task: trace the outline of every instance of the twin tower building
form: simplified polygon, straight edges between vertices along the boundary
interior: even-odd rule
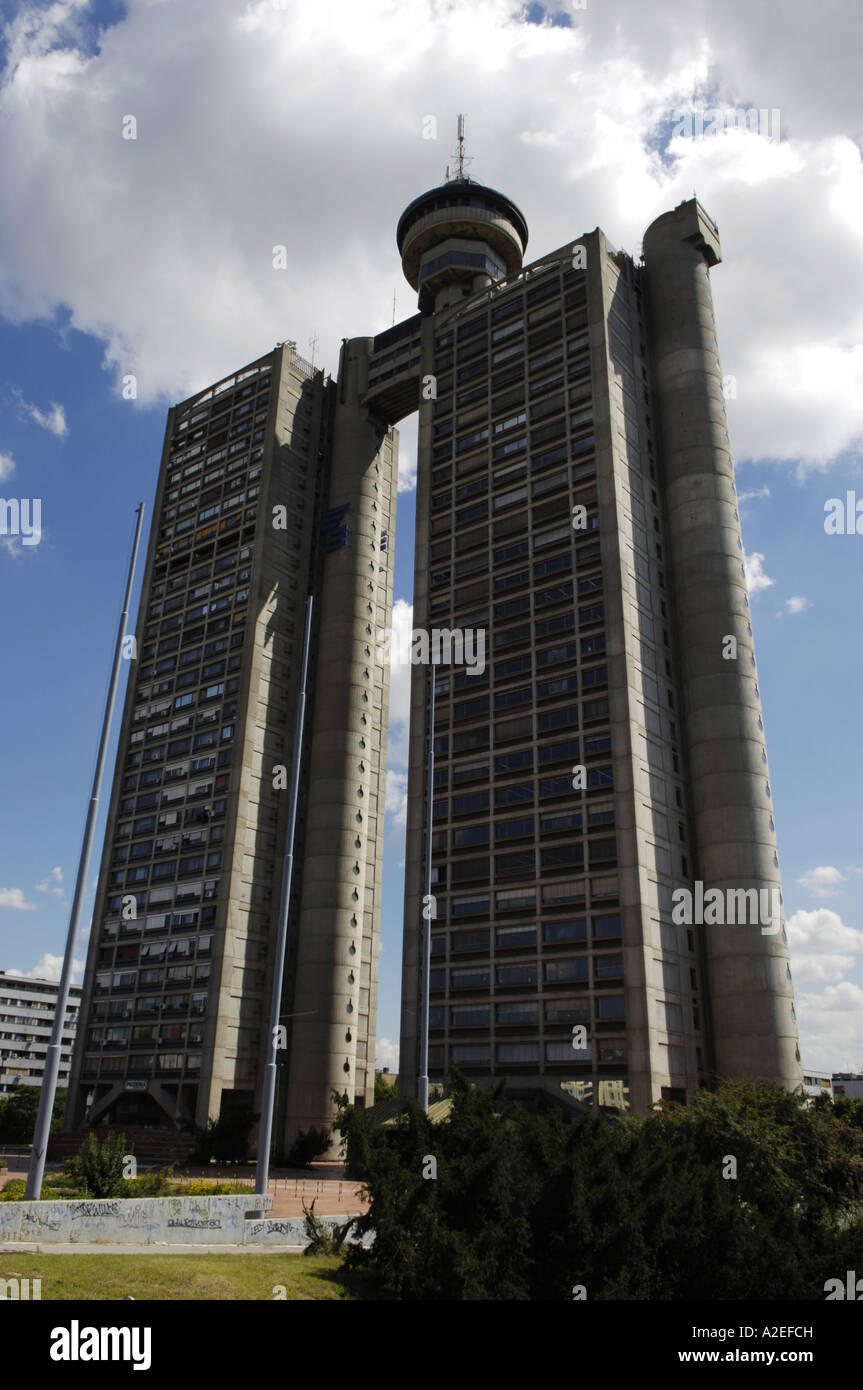
[[[510,198],[460,175],[411,202],[398,222],[398,248],[420,312],[376,336],[345,340],[333,379],[283,345],[169,411],[90,943],[66,1124],[179,1126],[260,1106],[307,597],[315,595],[283,1005],[275,1147],[283,1153],[299,1129],[331,1123],[334,1091],[361,1105],[373,1103],[389,679],[380,644],[392,621],[399,420],[419,413],[414,631],[470,634],[484,661],[412,667],[400,1087],[417,1094],[426,841],[431,834],[432,891],[429,1062],[432,1084],[456,1064],[480,1084],[506,1076],[511,1089],[643,1111],[661,1097],[684,1100],[716,1077],[765,1077],[793,1089],[802,1079],[750,609],[709,278],[721,255],[716,225],[693,198],[649,226],[638,265],[597,229],[525,266],[527,222]],[[426,818],[428,740],[434,740],[433,817]],[[430,679],[435,678],[435,727],[429,728]]]

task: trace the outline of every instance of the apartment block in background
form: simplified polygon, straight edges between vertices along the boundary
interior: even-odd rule
[[[41,1086],[47,1048],[53,1028],[59,982],[0,972],[0,1094],[6,1094],[20,1086]],[[81,996],[81,987],[72,985],[63,1033],[58,1086],[67,1087]]]

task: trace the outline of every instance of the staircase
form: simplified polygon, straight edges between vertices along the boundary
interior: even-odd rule
[[[163,1166],[174,1163],[180,1165],[189,1163],[197,1149],[197,1140],[193,1135],[169,1130],[152,1129],[141,1126],[98,1126],[92,1131],[101,1142],[111,1134],[124,1134],[128,1150],[141,1163]],[[86,1138],[88,1130],[64,1131],[50,1138],[47,1157],[48,1161],[62,1163],[66,1158],[76,1156]]]

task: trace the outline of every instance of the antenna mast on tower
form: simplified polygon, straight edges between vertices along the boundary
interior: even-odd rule
[[[469,180],[465,172],[466,165],[472,162],[472,158],[465,155],[465,115],[460,113],[457,118],[457,148],[452,157],[457,171],[452,177],[459,180]],[[446,183],[451,180],[451,165],[447,165],[446,172]]]

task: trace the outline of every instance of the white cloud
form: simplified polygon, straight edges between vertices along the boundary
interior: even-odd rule
[[[738,494],[738,500],[740,504],[744,504],[748,501],[767,498],[771,497],[771,491],[767,485],[757,489],[753,489]]]
[[[23,417],[30,420],[56,436],[63,437],[68,434],[68,427],[63,406],[51,401],[50,409],[46,411],[41,410],[34,404],[27,402],[19,390],[15,389],[13,395],[18,404],[21,413]]]
[[[40,892],[51,893],[63,899],[65,898],[65,893],[62,886],[63,882],[63,872],[61,866],[55,866],[46,877],[46,878],[36,885],[36,890]]]
[[[416,454],[416,422],[408,418],[399,428],[398,486],[396,490],[400,493],[413,490],[416,486],[417,469]]]
[[[795,596],[785,600],[785,613],[792,615],[797,615],[812,607],[811,600],[805,597]]]
[[[0,452],[0,481],[7,479],[15,470],[15,462],[11,454],[4,452]]]
[[[6,973],[23,978],[45,979],[59,982],[63,964],[64,957],[46,953],[30,971],[10,970]],[[79,984],[83,973],[85,962],[76,958],[73,961],[72,981]]]
[[[0,908],[9,908],[17,910],[35,910],[37,904],[27,902],[21,889],[17,888],[2,888],[0,891]]]
[[[399,1045],[386,1037],[381,1037],[376,1040],[376,1055],[375,1066],[380,1069],[387,1067],[390,1072],[398,1073],[399,1063]]]
[[[797,882],[815,896],[830,896],[834,894],[845,880],[844,876],[835,866],[818,866],[812,870],[807,871],[798,878]]]
[[[801,1053],[804,1067],[827,1071],[855,1071],[863,1054],[863,987],[848,981],[828,986],[819,994],[800,994],[797,1000]]]
[[[390,701],[388,735],[388,765],[396,771],[405,770],[408,764],[408,739],[409,735],[411,679],[413,668],[410,662],[410,655],[413,612],[413,605],[402,599],[397,599],[393,605],[392,634],[390,645]]]
[[[747,585],[750,595],[754,595],[773,585],[775,581],[764,572],[764,554],[757,552],[750,554],[744,552],[744,561]]]
[[[804,979],[823,982],[836,982],[843,979],[854,966],[856,955],[863,953],[863,932],[848,926],[835,911],[823,908],[812,911],[797,910],[786,922],[794,980]]]
[[[115,388],[123,372],[137,373],[140,402],[181,398],[291,335],[302,345],[319,332],[318,359],[334,371],[343,334],[379,332],[391,323],[394,285],[397,319],[416,312],[415,296],[401,278],[394,241],[395,220],[411,198],[443,179],[458,110],[467,110],[471,175],[511,193],[531,224],[529,257],[550,251],[597,224],[636,256],[647,223],[696,190],[721,227],[724,261],[711,276],[724,369],[737,377],[731,439],[736,457],[797,461],[820,467],[863,437],[863,169],[858,145],[843,132],[858,130],[859,13],[814,26],[806,0],[783,5],[783,43],[777,45],[769,14],[754,13],[749,0],[727,0],[719,30],[697,16],[681,26],[676,12],[625,0],[575,13],[572,28],[524,24],[511,0],[419,0],[397,7],[388,0],[325,0],[315,5],[229,0],[130,0],[95,52],[84,31],[86,0],[63,0],[40,8],[25,4],[7,27],[8,61],[0,97],[4,133],[4,222],[0,230],[0,311],[15,322],[50,317],[65,305],[73,328],[99,337]],[[699,97],[711,104],[781,108],[783,142],[740,131],[663,147],[677,109]],[[431,110],[440,122],[437,140],[422,139],[423,117]],[[138,118],[137,140],[123,140],[120,123],[127,112]],[[289,246],[288,270],[272,269],[272,246]],[[410,488],[414,462],[405,449],[399,486]],[[370,179],[386,146],[386,177]]]
[[[387,768],[386,777],[386,814],[392,817],[392,823],[399,827],[406,827],[407,801],[407,774]]]

